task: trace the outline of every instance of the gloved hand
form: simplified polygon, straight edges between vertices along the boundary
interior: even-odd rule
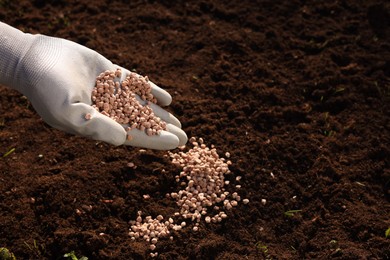
[[[89,137],[116,145],[127,145],[162,150],[169,150],[185,144],[187,140],[186,133],[182,131],[180,121],[170,113],[160,107],[169,105],[172,99],[169,93],[152,83],[152,94],[156,97],[158,105],[152,104],[153,113],[167,123],[167,131],[162,131],[160,135],[149,136],[137,129],[130,130],[128,134],[132,136],[132,140],[127,140],[126,126],[120,124],[108,117],[101,114],[92,107],[91,94],[95,84],[96,78],[102,71],[122,69],[122,81],[131,72],[116,65],[95,51],[73,42],[63,39],[39,35],[26,34],[12,27],[0,22],[0,84],[16,89],[25,95],[30,101],[37,112],[49,125],[69,133]],[[93,117],[87,121],[84,116],[89,113]]]

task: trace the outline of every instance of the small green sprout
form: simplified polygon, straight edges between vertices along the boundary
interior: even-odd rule
[[[335,94],[345,91],[345,88],[343,87],[340,87],[336,88],[335,93],[334,91]]]
[[[39,244],[34,238],[32,245],[31,245],[25,241],[24,240],[24,244],[27,248],[27,249],[31,251],[31,253],[40,258],[41,258],[42,255],[45,254],[46,251],[45,246],[44,244]]]
[[[341,254],[342,253],[342,249],[339,246],[339,245],[338,241],[333,239],[332,241],[331,239],[330,243],[329,241],[330,247],[332,250],[333,251],[332,254],[333,255]]]
[[[367,186],[362,183],[357,181],[355,183],[360,186],[364,187]]]
[[[326,122],[329,117],[329,112],[325,112],[324,115],[324,119]]]
[[[262,244],[263,243],[259,241],[259,243],[258,241],[255,245],[258,250],[262,252],[262,253],[265,257],[265,259],[272,259],[270,255],[268,253],[268,247],[266,245]]]
[[[329,130],[324,130],[324,135],[328,137],[331,137],[332,136],[334,132],[332,130],[328,131]]]
[[[0,249],[0,260],[16,260],[16,259],[13,253],[10,252],[7,248],[3,247],[1,248]]]
[[[88,258],[84,256],[83,255],[80,259],[76,256],[74,251],[72,251],[63,255],[65,256],[63,257],[70,258],[72,260],[88,260]]]
[[[301,212],[303,210],[291,210],[284,212],[284,215],[288,217],[292,217],[297,213]]]
[[[9,151],[4,154],[3,153],[3,158],[8,156],[14,152],[15,150],[15,148],[11,148]]]
[[[388,228],[385,232],[385,236],[386,238],[390,238],[390,228]]]
[[[342,253],[342,249],[340,248],[336,248],[333,254],[335,255],[338,254]]]
[[[334,246],[335,247],[337,247],[338,243],[338,241],[333,239],[333,241],[332,239],[329,243],[333,249]]]
[[[261,242],[257,242],[256,245],[257,249],[258,249],[264,253],[265,255],[268,251],[268,250],[267,246],[262,244]]]

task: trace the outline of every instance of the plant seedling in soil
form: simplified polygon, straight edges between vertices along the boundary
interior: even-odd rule
[[[336,88],[336,89],[334,93],[335,94],[340,93],[346,90],[345,89],[344,87],[340,87]]]
[[[324,130],[324,135],[328,137],[331,137],[332,136],[334,132],[331,130],[327,131],[329,130]]]
[[[260,242],[256,243],[256,245],[257,249],[261,250],[263,253],[267,253],[268,251],[268,249],[266,245],[261,244],[261,242]]]
[[[336,248],[338,244],[338,241],[336,240],[331,240],[329,243],[332,248]]]
[[[3,153],[3,158],[8,156],[15,151],[15,148],[11,148],[9,151],[4,154]]]
[[[256,248],[262,252],[265,257],[265,259],[271,259],[271,257],[268,253],[268,248],[267,246],[263,244],[260,241],[256,243]]]
[[[26,242],[24,242],[25,246],[31,251],[33,255],[41,258],[41,257],[45,252],[45,245],[43,244],[39,245],[35,239],[33,241],[33,245],[31,245]]]
[[[329,112],[325,112],[324,114],[325,128],[329,129],[330,127],[330,123],[328,122],[329,116]],[[323,132],[322,132],[325,136],[330,137],[334,134],[334,131],[332,130],[323,130]]]
[[[338,241],[333,239],[333,241],[332,239],[329,243],[332,250],[335,250],[332,253],[332,255],[336,255],[342,253],[341,250],[341,248],[339,246]]]
[[[16,259],[13,253],[12,253],[6,248],[2,247],[1,249],[0,247],[0,260],[16,260]]]
[[[80,258],[79,258],[76,256],[74,251],[72,251],[63,255],[65,256],[63,257],[70,258],[72,260],[88,260],[88,258],[84,256],[83,256]]]
[[[386,238],[390,238],[390,228],[388,228],[385,232],[385,236]]]
[[[288,217],[292,217],[297,213],[301,212],[303,210],[291,210],[284,212],[284,215]]]

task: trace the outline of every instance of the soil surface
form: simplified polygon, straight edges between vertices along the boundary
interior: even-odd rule
[[[199,232],[192,231],[193,223],[187,220],[187,227],[173,234],[174,240],[162,239],[157,244],[158,259],[390,259],[390,239],[384,234],[390,226],[390,4],[386,1],[273,1],[232,0],[228,1],[64,1],[21,1],[1,0],[0,20],[27,32],[44,34],[72,40],[95,50],[117,64],[145,75],[172,94],[174,102],[167,109],[179,118],[188,136],[202,137],[208,145],[214,144],[221,156],[230,151],[232,161],[229,191],[236,191],[235,184],[243,185],[238,191],[242,198],[250,198],[250,204],[241,203],[228,212],[228,218],[220,223],[201,223]],[[0,154],[0,179],[0,246],[9,248],[18,259],[64,259],[63,255],[73,250],[78,257],[86,256],[90,259],[149,259],[149,244],[141,239],[133,241],[128,235],[129,221],[135,219],[140,209],[145,215],[172,215],[178,208],[173,200],[164,195],[181,189],[174,177],[181,171],[171,163],[166,152],[111,145],[63,133],[45,124],[22,94],[0,86]],[[127,166],[130,161],[137,165],[135,169]],[[150,199],[142,198],[149,193]]]

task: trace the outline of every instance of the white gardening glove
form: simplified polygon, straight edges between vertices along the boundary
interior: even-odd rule
[[[91,94],[95,85],[96,77],[101,73],[107,70],[122,69],[122,80],[131,72],[116,65],[95,51],[73,42],[63,39],[39,35],[26,34],[12,27],[0,22],[0,84],[16,89],[25,95],[30,101],[37,112],[49,125],[66,132],[88,137],[110,143],[114,145],[127,145],[162,150],[169,150],[185,144],[187,140],[187,136],[181,129],[180,121],[171,114],[159,106],[166,106],[170,104],[172,99],[169,93],[152,83],[152,94],[157,98],[157,104],[151,106],[155,114],[167,123],[167,131],[162,131],[160,135],[149,136],[143,131],[136,129],[131,130],[127,133],[132,136],[132,140],[127,141],[126,125],[121,125],[112,119],[98,112],[92,107]],[[92,116],[89,121],[84,118],[89,112]]]

